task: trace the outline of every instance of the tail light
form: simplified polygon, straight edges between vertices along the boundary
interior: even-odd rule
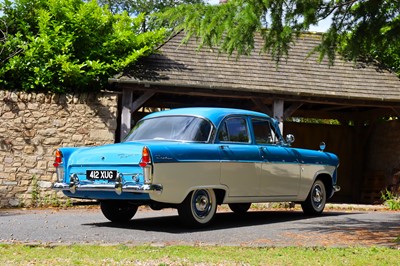
[[[144,183],[147,184],[151,184],[153,180],[152,173],[152,168],[150,152],[148,148],[149,147],[144,146],[142,150],[142,157],[140,162],[139,163],[139,164],[143,169]]]
[[[56,150],[55,155],[55,160],[53,164],[54,167],[59,167],[62,163],[62,154],[60,150]]]
[[[56,169],[56,173],[58,182],[60,182],[64,177],[64,168],[62,164],[63,164],[63,155],[61,151],[60,150],[56,150],[55,155],[55,160],[53,164],[53,165]]]
[[[142,157],[140,162],[139,165],[144,168],[145,167],[150,164],[151,164],[151,160],[150,153],[148,147],[144,146],[142,150]]]

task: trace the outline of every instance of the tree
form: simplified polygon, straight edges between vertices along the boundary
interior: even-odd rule
[[[155,47],[162,41],[165,35],[164,29],[140,33],[140,27],[145,17],[139,16],[132,18],[125,13],[113,14],[108,10],[99,6],[96,1],[86,2],[79,0],[18,0],[10,1],[6,0],[1,4],[2,18],[8,27],[8,37],[6,41],[0,44],[0,50],[14,51],[20,49],[20,53],[12,56],[8,53],[1,53],[0,58],[0,83],[3,88],[30,91],[51,91],[55,92],[78,91],[98,91],[106,86],[108,78],[122,71],[135,63],[137,59],[153,52]]]
[[[163,14],[162,19],[170,21],[171,25],[179,24],[175,31],[185,30],[186,40],[195,35],[200,41],[200,47],[205,45],[219,48],[230,55],[235,52],[239,55],[248,54],[254,49],[254,40],[255,34],[261,34],[264,44],[262,51],[270,53],[278,62],[282,56],[286,56],[291,45],[301,33],[308,30],[311,25],[315,25],[320,21],[328,18],[332,19],[329,30],[322,35],[321,44],[314,50],[320,52],[321,60],[326,54],[333,63],[336,51],[340,52],[347,58],[351,60],[377,61],[388,66],[400,74],[400,60],[399,55],[400,39],[400,1],[394,0],[273,0],[230,0],[225,4],[215,6],[205,5],[183,5],[168,10]]]
[[[114,13],[119,13],[125,11],[130,15],[144,14],[145,18],[142,24],[142,31],[154,30],[162,26],[157,23],[157,21],[155,18],[148,15],[158,12],[161,12],[168,8],[175,7],[182,4],[202,4],[204,0],[98,0],[98,3],[102,6],[106,6]]]

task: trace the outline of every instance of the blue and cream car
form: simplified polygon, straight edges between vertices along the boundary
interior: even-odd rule
[[[105,217],[114,222],[122,222],[131,220],[140,205],[147,205],[156,210],[168,207],[176,208],[183,223],[189,226],[206,226],[212,221],[218,205],[227,204],[234,213],[245,213],[253,203],[266,202],[300,202],[304,212],[308,214],[320,214],[324,209],[326,201],[338,190],[337,179],[338,157],[331,153],[289,147],[295,138],[290,134],[284,139],[275,120],[262,113],[244,110],[221,108],[180,108],[150,114],[138,122],[125,140],[121,143],[85,148],[69,147],[59,148],[56,152],[54,165],[59,179],[53,185],[54,189],[61,190],[67,197],[98,200]]]

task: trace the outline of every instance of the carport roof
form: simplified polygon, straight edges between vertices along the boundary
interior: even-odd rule
[[[200,88],[225,91],[237,91],[255,93],[265,93],[279,97],[292,96],[298,99],[305,98],[333,99],[340,102],[341,99],[346,101],[357,100],[368,102],[400,103],[400,79],[393,73],[375,66],[353,63],[337,58],[333,66],[329,65],[327,61],[318,62],[318,54],[308,55],[320,41],[320,34],[307,33],[302,35],[293,46],[289,53],[289,57],[282,59],[278,67],[268,54],[259,53],[262,41],[260,37],[256,39],[256,48],[250,56],[230,57],[208,48],[198,49],[198,45],[193,38],[186,44],[182,44],[183,33],[179,33],[170,39],[160,47],[159,52],[143,59],[130,71],[118,77],[110,79],[110,83],[117,83],[123,86],[131,86],[135,84],[143,84],[147,86],[165,86],[179,88]]]

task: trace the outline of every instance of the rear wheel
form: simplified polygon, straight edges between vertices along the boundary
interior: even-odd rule
[[[239,214],[243,214],[247,212],[251,206],[251,203],[232,203],[227,205],[229,206],[229,207],[234,213]]]
[[[110,221],[119,223],[126,222],[130,221],[137,211],[138,207],[137,205],[130,204],[126,202],[122,201],[101,201],[100,205],[103,215]]]
[[[320,180],[316,180],[313,185],[306,200],[305,201],[301,203],[302,208],[304,213],[308,215],[318,215],[322,213],[325,207],[326,201],[327,200],[326,191],[324,183]]]
[[[193,191],[189,194],[183,202],[179,205],[178,210],[179,216],[181,220],[186,226],[193,227],[203,227],[209,225],[213,219],[217,208],[216,198],[214,190],[210,189],[201,189]]]

